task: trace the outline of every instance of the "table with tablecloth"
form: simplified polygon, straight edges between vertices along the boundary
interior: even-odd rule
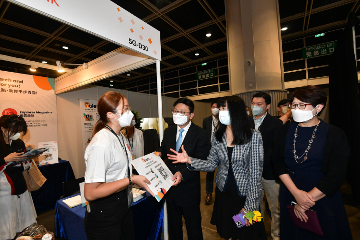
[[[132,204],[135,233],[136,240],[162,240],[163,216],[163,201],[159,203],[156,199],[148,194],[147,196]],[[85,207],[79,206],[71,208],[66,205],[62,200],[67,199],[65,198],[56,202],[55,211],[55,236],[70,240],[86,240],[86,238],[84,227]],[[76,196],[74,195],[69,197]]]
[[[40,173],[41,172],[47,180],[42,187],[38,190],[31,193],[34,204],[37,214],[48,211],[54,209],[57,199],[58,201],[63,194],[62,182],[70,181],[75,179],[75,178],[71,164],[67,161],[59,159],[59,163],[52,164],[39,166]]]

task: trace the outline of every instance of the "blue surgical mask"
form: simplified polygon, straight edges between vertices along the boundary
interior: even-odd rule
[[[229,111],[219,111],[219,120],[222,124],[226,125],[230,125],[231,124],[231,120],[230,116]]]
[[[263,112],[263,110],[266,106],[263,108],[260,107],[255,105],[252,105],[251,108],[253,115],[256,116],[261,115]]]

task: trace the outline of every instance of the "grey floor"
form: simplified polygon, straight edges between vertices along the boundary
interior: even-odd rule
[[[201,185],[202,193],[201,202],[202,224],[204,240],[216,240],[221,239],[216,231],[216,227],[210,224],[210,221],[212,213],[213,203],[209,205],[205,205],[204,199],[205,197],[205,185],[206,173],[201,172]],[[351,190],[348,184],[343,184],[341,191],[342,191],[346,209],[349,220],[352,233],[354,240],[360,240],[360,208],[355,207],[351,196]],[[37,220],[39,224],[44,225],[47,230],[54,232],[54,210],[47,212],[42,214],[38,216]],[[268,239],[271,240],[270,231],[270,219],[269,215],[265,214],[264,218],[266,230],[268,235]],[[185,223],[183,228],[184,234],[184,239],[188,239],[187,238]],[[56,240],[62,240],[62,238],[56,238]]]

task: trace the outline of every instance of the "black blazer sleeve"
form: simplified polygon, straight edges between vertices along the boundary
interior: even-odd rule
[[[349,161],[350,153],[350,149],[348,143],[347,138],[344,132],[340,129],[334,126],[330,125],[328,131],[327,136],[327,140],[324,149],[324,161],[322,171],[325,175],[323,178],[321,178],[316,187],[327,196],[330,197],[336,193],[340,188],[342,184],[346,177],[346,173],[347,167]]]
[[[273,148],[272,157],[272,163],[275,171],[278,177],[279,176],[284,174],[288,174],[288,172],[284,157],[285,149],[286,138],[287,134],[290,124],[284,124],[279,130],[277,134],[275,134],[274,144]]]
[[[195,150],[192,155],[194,156],[189,156],[199,159],[207,159],[207,157],[209,153],[209,141],[208,137],[207,132],[203,130],[200,128],[201,131],[198,132],[199,136],[197,142],[195,142],[196,146]],[[190,171],[187,167],[180,170],[181,173],[183,178],[182,181],[185,183],[195,176],[197,176],[198,172],[194,171]],[[185,149],[186,151],[186,147],[184,147]]]

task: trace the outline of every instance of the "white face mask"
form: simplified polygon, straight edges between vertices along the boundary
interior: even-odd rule
[[[183,115],[179,113],[174,113],[173,116],[173,120],[176,125],[181,126],[185,124],[188,120],[187,116]]]
[[[285,114],[288,112],[289,107],[287,106],[283,106],[282,109],[282,113]]]
[[[231,123],[231,121],[229,111],[219,111],[219,120],[222,124],[226,125],[230,125]]]
[[[212,115],[216,116],[217,114],[218,116],[219,110],[218,108],[212,108],[211,111],[212,111]]]
[[[310,120],[319,113],[317,111],[314,115],[313,113],[314,109],[315,111],[317,106],[312,110],[305,110],[295,109],[291,109],[292,115],[295,122],[300,122],[298,123],[306,122]]]
[[[19,138],[21,134],[22,133],[18,133],[14,134],[14,135],[9,137],[9,139],[14,141],[18,139],[19,139]]]
[[[133,113],[129,110],[127,110],[124,114],[120,115],[120,118],[116,120],[118,120],[121,127],[125,127],[130,126],[133,116],[134,117]]]
[[[132,126],[135,126],[136,125],[136,121],[134,120],[132,120],[131,123]]]

